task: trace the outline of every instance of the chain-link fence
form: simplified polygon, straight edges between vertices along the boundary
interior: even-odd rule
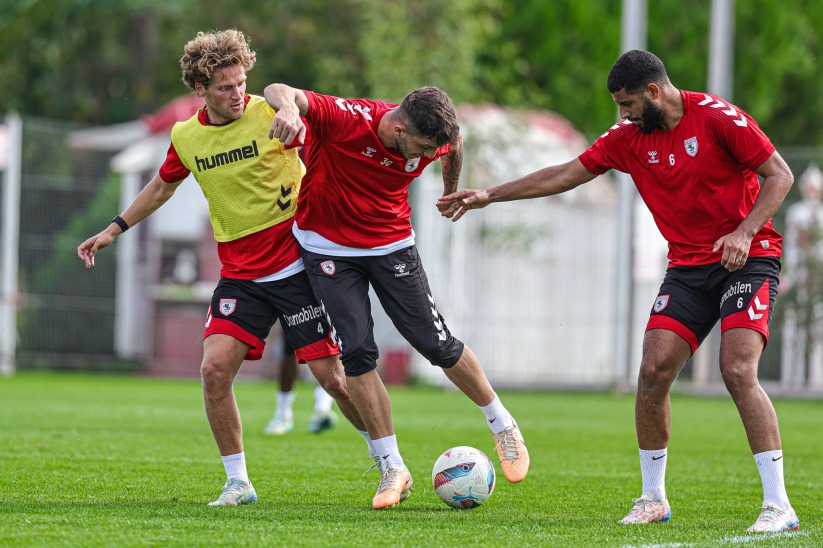
[[[68,136],[77,126],[55,121],[28,117],[23,119],[20,165],[17,295],[5,295],[16,309],[16,366],[22,368],[113,369],[138,365],[122,363],[113,353],[113,322],[115,305],[114,263],[99,266],[101,275],[89,277],[76,255],[76,246],[101,226],[101,219],[118,209],[119,183],[108,166],[113,153],[68,148]],[[8,185],[9,178],[5,176],[3,185]],[[10,250],[3,250],[5,258]]]

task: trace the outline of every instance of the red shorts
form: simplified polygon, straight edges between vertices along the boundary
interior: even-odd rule
[[[299,361],[303,362],[337,354],[339,350],[330,338],[328,326],[313,295],[306,273],[302,271],[285,279],[259,283],[253,281],[228,278],[221,278],[213,294],[205,328],[204,338],[216,333],[229,335],[251,346],[246,356],[246,360],[258,360],[262,357],[266,340],[273,325],[279,318],[286,340],[295,350],[295,354]]]
[[[665,329],[676,333],[689,343],[693,354],[720,318],[722,331],[733,328],[747,328],[760,332],[768,342],[769,324],[776,301],[779,273],[781,268],[780,259],[765,257],[750,258],[741,270],[730,272],[718,263],[709,265],[669,268],[656,298],[646,330]]]

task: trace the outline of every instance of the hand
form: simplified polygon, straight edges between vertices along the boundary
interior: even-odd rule
[[[739,231],[735,231],[720,238],[714,243],[713,252],[721,248],[723,249],[721,260],[721,265],[731,272],[734,272],[742,268],[746,263],[750,251],[751,239],[747,237]]]
[[[299,110],[296,104],[287,104],[277,111],[273,119],[268,136],[270,139],[276,138],[286,145],[291,145],[297,138],[297,142],[300,146],[304,143],[306,132],[306,127],[299,114]]]
[[[97,252],[111,244],[114,238],[107,229],[88,239],[77,248],[77,253],[79,258],[84,261],[86,268],[90,268],[95,265],[94,258]]]
[[[465,189],[439,198],[436,205],[442,216],[449,218],[454,222],[458,220],[468,211],[472,209],[481,209],[490,203],[490,199],[486,190]]]

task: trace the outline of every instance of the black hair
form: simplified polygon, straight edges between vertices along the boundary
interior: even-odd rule
[[[412,126],[421,136],[433,139],[439,147],[447,143],[455,143],[459,135],[459,127],[453,103],[446,93],[435,87],[423,87],[410,92],[403,100],[396,111],[399,119]]]
[[[656,56],[649,52],[641,50],[632,50],[622,54],[612,67],[608,75],[607,84],[608,92],[613,93],[622,90],[629,94],[640,94],[649,83],[663,84],[669,80],[663,62]]]

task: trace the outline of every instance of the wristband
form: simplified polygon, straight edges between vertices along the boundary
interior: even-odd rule
[[[118,215],[113,218],[111,222],[116,224],[120,227],[122,232],[126,232],[129,228],[128,224]]]

